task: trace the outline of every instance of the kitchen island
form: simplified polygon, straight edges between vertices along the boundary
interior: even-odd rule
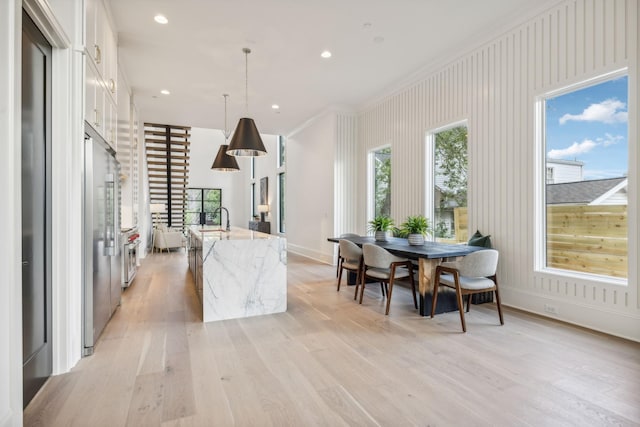
[[[240,228],[233,227],[228,232],[219,228],[192,226],[189,230],[189,265],[202,307],[202,320],[206,322],[228,319],[248,317],[287,311],[287,294],[286,239],[281,237]]]

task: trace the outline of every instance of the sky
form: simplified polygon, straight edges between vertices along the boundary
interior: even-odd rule
[[[628,77],[624,76],[546,100],[546,152],[548,158],[583,161],[584,165],[583,174],[585,180],[608,178],[626,176],[628,169],[628,133],[627,129],[628,117],[627,103],[628,91]]]

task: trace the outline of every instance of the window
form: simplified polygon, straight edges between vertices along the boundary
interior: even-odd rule
[[[255,219],[258,215],[256,200],[256,187],[255,182],[251,183],[250,200],[251,212],[251,216]]]
[[[628,186],[627,172],[629,165],[627,100],[628,96],[628,77],[617,73],[595,83],[591,82],[548,95],[540,100],[542,127],[542,171],[546,171],[546,183],[541,195],[544,201],[541,205],[540,213],[546,221],[540,231],[544,241],[539,246],[539,251],[542,255],[539,266],[582,274],[592,274],[625,280],[628,274],[627,190]],[[550,180],[549,168],[553,172]]]
[[[278,174],[278,184],[277,188],[278,204],[278,229],[279,233],[285,233],[285,173],[283,172]]]
[[[187,201],[185,215],[185,223],[189,225],[221,225],[220,212],[215,212],[221,205],[221,189],[193,188],[187,189]]]
[[[369,198],[370,202],[369,213],[370,218],[381,216],[391,216],[390,208],[391,206],[391,147],[386,147],[370,152],[369,157],[370,173]]]
[[[284,137],[280,136],[278,136],[278,159],[277,168],[281,167],[285,165],[285,141]]]
[[[554,182],[554,180],[553,167],[546,166],[546,183],[549,184],[553,184]]]
[[[435,241],[464,242],[468,241],[467,212],[467,192],[468,166],[467,129],[466,125],[460,125],[437,131],[433,134],[434,166],[434,202],[433,225]]]

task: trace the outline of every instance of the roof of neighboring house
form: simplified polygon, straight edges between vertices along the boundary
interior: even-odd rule
[[[546,159],[546,163],[548,164],[552,163],[557,164],[571,165],[580,166],[584,166],[584,162],[575,160],[571,160],[557,159],[547,157]]]
[[[589,204],[628,179],[625,177],[595,180],[582,181],[547,185],[547,204]]]

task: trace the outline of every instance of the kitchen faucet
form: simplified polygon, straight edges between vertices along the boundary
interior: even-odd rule
[[[221,207],[216,208],[214,211],[214,215],[219,211],[220,211],[220,215],[222,214],[221,210],[223,210],[225,211],[227,215],[226,230],[228,233],[230,230],[230,226],[229,213],[227,209],[227,208],[221,206]],[[221,225],[222,223],[222,217],[221,219]]]

